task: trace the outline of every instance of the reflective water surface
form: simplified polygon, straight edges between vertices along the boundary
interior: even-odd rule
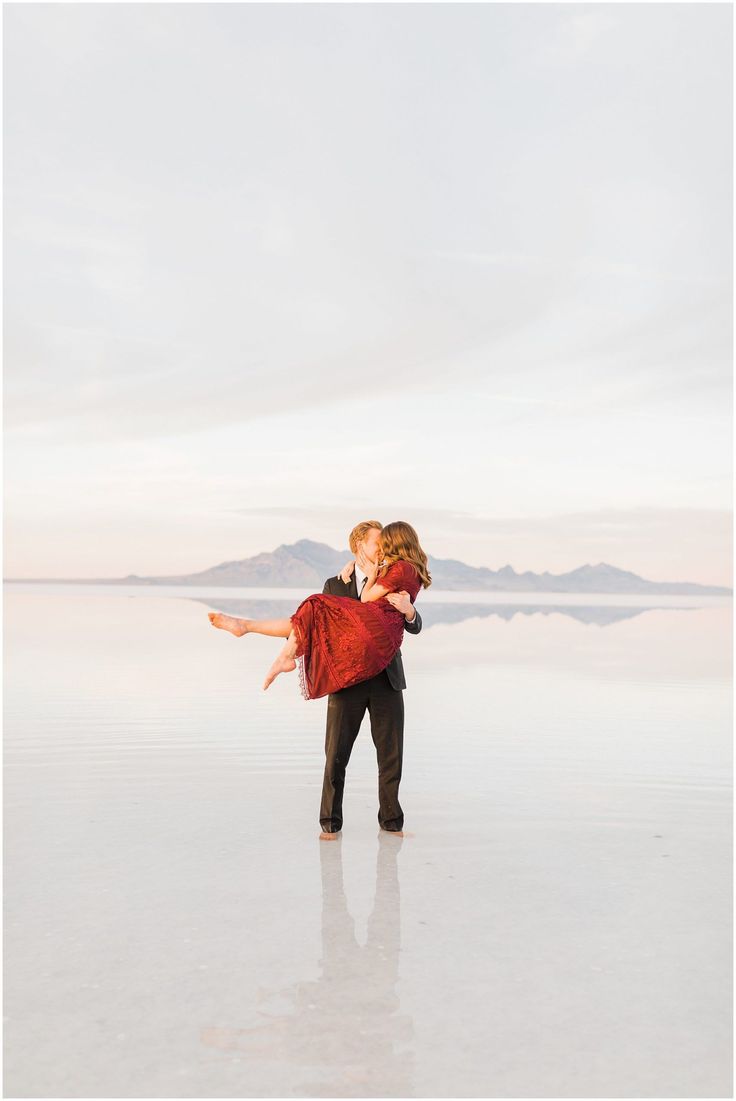
[[[406,837],[378,833],[375,753],[366,718],[349,764],[341,840],[318,841],[326,700],[302,701],[295,676],[280,678],[266,694],[259,689],[279,641],[255,636],[238,639],[209,625],[210,608],[256,615],[287,614],[304,594],[146,590],[116,587],[5,585],[5,1094],[13,1096],[710,1097],[731,1095],[731,600],[508,597],[461,593],[419,597],[425,629],[404,639],[406,728],[402,797]]]

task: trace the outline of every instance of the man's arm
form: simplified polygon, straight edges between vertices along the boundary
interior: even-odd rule
[[[401,612],[405,615],[405,630],[409,633],[417,635],[422,629],[422,621],[419,613],[415,606],[411,604],[408,593],[400,594],[389,594],[390,602],[396,606],[395,600],[399,602]],[[323,594],[341,595],[332,593],[332,585],[339,580],[334,577],[329,577],[325,583],[323,589]],[[411,621],[406,617],[410,615],[414,615]]]
[[[422,622],[418,611],[412,603],[408,592],[404,590],[397,593],[391,593],[386,598],[391,605],[401,611],[405,618],[405,630],[413,634],[418,634],[422,628]]]
[[[422,622],[421,617],[415,606],[414,609],[414,618],[410,621],[405,618],[405,630],[412,634],[419,634],[422,628]]]

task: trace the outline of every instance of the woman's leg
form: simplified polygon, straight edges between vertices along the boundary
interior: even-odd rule
[[[296,633],[292,630],[284,646],[269,670],[263,685],[263,690],[267,689],[277,675],[283,672],[293,671],[296,667],[295,655],[297,646]]]
[[[262,620],[258,621],[229,616],[224,613],[209,612],[208,617],[214,626],[227,630],[239,637],[247,633],[256,633],[276,637],[285,637],[287,641],[269,670],[262,689],[267,689],[277,675],[283,672],[292,671],[296,668],[295,656],[297,645],[297,638],[289,619]]]
[[[239,637],[247,633],[257,633],[270,636],[288,638],[292,630],[290,618],[266,620],[255,620],[240,618],[217,612],[209,612],[208,617],[214,626],[226,630]]]

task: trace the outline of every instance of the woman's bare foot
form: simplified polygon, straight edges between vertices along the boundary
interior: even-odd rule
[[[264,692],[280,673],[292,671],[296,668],[296,662],[294,658],[282,652],[275,660],[268,673],[263,685]]]
[[[330,832],[324,831],[319,835],[319,839],[324,840],[336,840],[339,836],[339,832]]]
[[[248,620],[232,616],[219,612],[209,612],[208,617],[214,626],[228,631],[237,637],[240,637],[248,632]]]

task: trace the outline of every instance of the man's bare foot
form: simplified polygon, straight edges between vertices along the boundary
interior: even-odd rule
[[[248,631],[248,620],[232,616],[219,612],[209,612],[208,617],[213,626],[226,630],[239,638]]]
[[[324,840],[336,840],[339,836],[339,832],[330,832],[324,831],[319,835],[319,839]]]
[[[404,830],[388,830],[380,827],[381,832],[390,834],[394,836],[404,836]]]
[[[287,655],[281,654],[275,660],[268,673],[263,685],[264,692],[280,673],[292,671],[296,668],[296,661]]]

